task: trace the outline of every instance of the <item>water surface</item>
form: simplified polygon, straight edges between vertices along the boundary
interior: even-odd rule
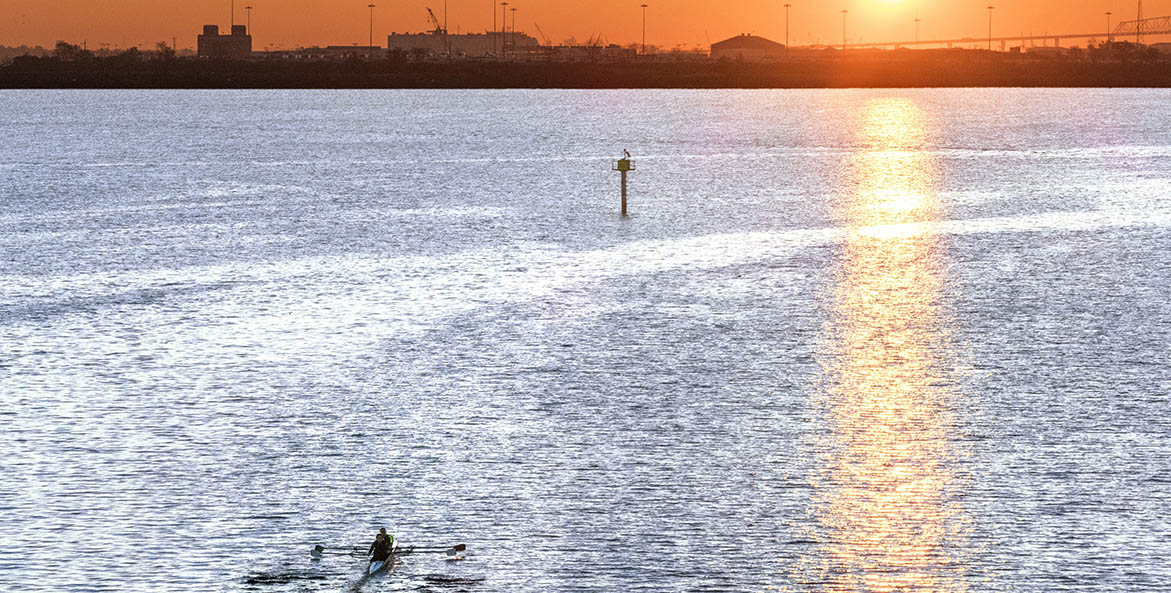
[[[1171,93],[1160,90],[965,90],[872,91],[4,91],[0,97],[0,413],[0,588],[27,591],[338,591],[352,588],[364,563],[344,555],[311,561],[312,545],[365,545],[384,524],[406,545],[468,544],[465,561],[415,555],[362,591],[1164,591],[1171,580],[1171,402],[1171,325]],[[634,153],[629,219],[618,217],[618,179],[609,164],[625,147]]]

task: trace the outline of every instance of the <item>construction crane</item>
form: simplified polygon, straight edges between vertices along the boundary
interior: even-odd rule
[[[552,46],[551,40],[543,32],[539,26],[535,21],[534,26],[537,31],[544,41],[546,46]]]
[[[435,28],[432,32],[433,35],[437,37],[442,37],[443,51],[444,55],[450,55],[450,47],[448,43],[447,31],[441,24],[434,12],[428,6],[426,8],[430,21],[434,24]]]
[[[433,31],[434,34],[438,35],[446,33],[441,24],[432,10],[428,7],[426,7],[427,12],[430,20],[435,27]]]

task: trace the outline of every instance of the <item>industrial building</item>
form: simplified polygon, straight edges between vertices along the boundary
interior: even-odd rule
[[[204,25],[203,32],[197,39],[197,55],[201,58],[234,59],[245,59],[251,57],[252,51],[252,37],[247,32],[246,25],[233,25],[231,29],[231,35],[220,35],[218,25]]]
[[[388,50],[399,50],[409,52],[424,52],[435,55],[469,56],[473,57],[506,54],[526,54],[535,51],[540,47],[537,39],[522,32],[492,32],[468,34],[448,34],[440,29],[421,33],[393,33],[388,36],[387,45]]]
[[[1070,49],[1065,47],[1053,46],[1035,46],[1033,47],[1027,47],[1024,51],[1034,56],[1051,57],[1056,57],[1065,56],[1070,53]]]
[[[636,50],[629,48],[624,48],[616,44],[606,45],[584,45],[558,46],[547,48],[545,54],[551,61],[580,62],[624,62],[634,60],[637,56]]]
[[[723,59],[741,61],[763,61],[780,59],[785,57],[786,46],[762,37],[746,34],[737,36],[711,44],[711,58],[717,60]]]

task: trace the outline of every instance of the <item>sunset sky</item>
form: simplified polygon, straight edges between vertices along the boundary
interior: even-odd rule
[[[915,14],[920,18],[920,38],[984,37],[987,33],[988,4],[996,6],[993,17],[994,35],[1092,32],[1106,29],[1105,10],[1113,11],[1112,23],[1134,19],[1138,0],[681,0],[647,0],[647,43],[667,48],[701,46],[741,33],[752,33],[784,42],[785,2],[791,3],[791,44],[841,43],[843,7],[849,10],[848,36],[852,42],[913,40]],[[51,45],[61,39],[96,47],[104,43],[114,47],[153,46],[156,41],[176,39],[180,48],[192,47],[203,24],[229,25],[231,0],[4,0],[0,2],[0,45]],[[236,0],[237,25],[246,23],[245,5],[253,5],[252,20],[255,49],[323,45],[366,44],[370,0]],[[640,41],[642,0],[595,0],[587,3],[558,0],[514,0],[517,30],[534,34],[535,21],[556,44],[572,37],[582,41],[594,34],[603,34],[607,42],[625,44]],[[429,28],[425,7],[430,6],[442,19],[444,0],[375,0],[375,44],[385,44],[385,35],[391,32],[419,32]],[[491,0],[447,0],[449,31],[479,32],[492,28]],[[1144,16],[1171,16],[1171,0],[1144,0]]]

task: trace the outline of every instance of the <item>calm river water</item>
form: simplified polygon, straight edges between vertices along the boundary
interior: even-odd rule
[[[629,591],[956,592],[1168,591],[1171,584],[1171,92],[1163,90],[676,91],[0,92],[0,589],[16,591],[338,591],[354,589],[364,561],[341,554],[313,561],[311,546],[365,546],[384,524],[406,545],[468,544],[463,561],[416,554],[360,591],[577,592]],[[629,218],[618,217],[619,179],[610,164],[625,148],[634,154]]]

